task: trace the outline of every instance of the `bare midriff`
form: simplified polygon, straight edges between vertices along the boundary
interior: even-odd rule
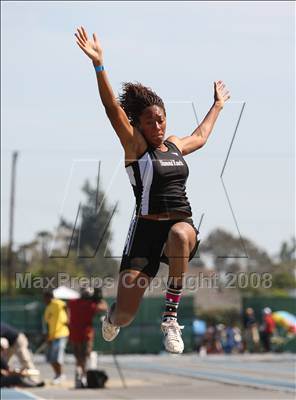
[[[147,219],[152,220],[167,220],[182,219],[188,217],[188,218],[192,216],[191,215],[185,212],[175,211],[171,212],[168,212],[156,214],[146,215],[140,215],[139,218]]]

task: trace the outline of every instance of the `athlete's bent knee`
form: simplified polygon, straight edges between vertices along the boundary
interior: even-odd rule
[[[178,228],[172,228],[170,231],[168,238],[171,243],[175,245],[176,244],[180,245],[184,245],[184,246],[189,244],[189,238],[188,234],[185,230]]]

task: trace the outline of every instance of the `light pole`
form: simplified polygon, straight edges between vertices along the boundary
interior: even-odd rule
[[[12,157],[12,162],[11,185],[10,199],[9,220],[9,238],[7,254],[7,261],[8,275],[7,273],[8,281],[8,293],[10,296],[13,292],[14,270],[14,265],[13,244],[14,222],[15,197],[15,193],[16,171],[16,164],[18,155],[18,151],[14,151]]]

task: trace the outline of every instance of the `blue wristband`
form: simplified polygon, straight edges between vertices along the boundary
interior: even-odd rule
[[[104,70],[104,66],[102,65],[98,66],[95,66],[95,68],[96,72],[100,72]]]

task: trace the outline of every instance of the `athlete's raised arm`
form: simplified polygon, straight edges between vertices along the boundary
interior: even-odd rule
[[[170,136],[167,140],[174,142],[182,152],[183,156],[191,153],[202,147],[206,142],[213,129],[215,123],[218,117],[220,112],[223,108],[224,104],[230,97],[229,92],[223,82],[219,80],[214,82],[214,102],[212,106],[207,114],[201,123],[194,131],[191,136],[187,136],[182,138],[175,136]]]
[[[109,82],[107,74],[105,70],[100,70],[96,72],[98,86],[100,97],[105,109],[106,113],[124,148],[128,147],[133,140],[133,135],[134,131],[124,111],[120,106],[116,99],[111,86]],[[86,30],[82,27],[80,27],[75,34],[76,38],[76,42],[85,54],[92,60],[94,67],[103,67],[103,49],[95,33],[93,35],[93,39],[89,39]]]

